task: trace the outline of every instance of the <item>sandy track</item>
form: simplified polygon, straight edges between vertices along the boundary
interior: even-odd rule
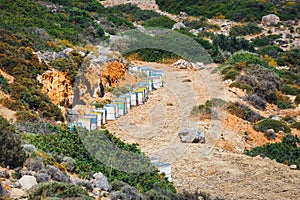
[[[225,93],[218,75],[210,73],[211,69],[207,69],[198,71],[192,71],[186,70],[178,71],[166,65],[146,63],[147,66],[165,71],[165,87],[155,91],[150,94],[148,102],[141,106],[131,109],[129,113],[116,121],[109,124],[108,129],[117,136],[130,143],[138,143],[142,151],[151,157],[156,157],[161,161],[172,163],[172,176],[174,184],[179,191],[186,190],[192,191],[197,190],[208,192],[214,195],[230,199],[297,199],[300,195],[300,171],[292,171],[286,166],[268,159],[256,158],[252,158],[244,155],[227,152],[213,147],[218,140],[221,133],[228,134],[228,130],[223,131],[221,120],[225,117],[221,113],[218,119],[212,119],[211,122],[194,120],[188,117],[191,109],[195,105],[203,104],[207,100],[213,97],[224,98]],[[204,129],[207,139],[207,144],[182,144],[177,136],[178,130],[183,127]],[[184,82],[182,81],[190,78],[191,82]]]

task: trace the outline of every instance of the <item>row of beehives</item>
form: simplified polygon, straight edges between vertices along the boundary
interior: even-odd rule
[[[90,113],[78,118],[72,122],[70,122],[70,127],[72,131],[75,125],[90,130],[94,130],[101,127],[109,121],[115,120],[121,116],[126,115],[132,107],[138,106],[143,104],[147,101],[149,92],[153,91],[155,89],[160,89],[163,85],[163,71],[157,70],[153,70],[146,67],[133,66],[129,68],[129,73],[139,73],[143,74],[146,78],[144,82],[139,82],[131,92],[117,97],[113,99],[111,103],[107,104],[102,108],[96,108]]]

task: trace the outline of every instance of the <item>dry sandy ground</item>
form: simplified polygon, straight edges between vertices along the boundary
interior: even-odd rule
[[[209,66],[208,69],[197,71],[172,69],[170,66],[160,64],[146,63],[137,63],[140,65],[146,65],[152,68],[164,70],[165,74],[165,83],[164,87],[151,93],[148,102],[141,106],[131,109],[128,114],[109,124],[108,129],[117,136],[130,143],[138,143],[143,152],[152,157],[156,157],[161,161],[171,163],[172,167],[172,176],[174,184],[179,191],[185,190],[194,191],[196,190],[208,192],[216,196],[222,197],[226,199],[299,199],[300,193],[300,171],[291,171],[289,167],[271,160],[258,157],[254,158],[238,153],[231,152],[241,152],[245,146],[242,136],[222,126],[222,120],[227,119],[234,120],[233,116],[226,116],[226,113],[219,112],[217,118],[210,121],[200,121],[190,118],[189,114],[193,106],[205,103],[205,101],[213,97],[227,99],[225,90],[218,74],[209,73],[214,66]],[[189,128],[198,128],[204,131],[207,138],[207,144],[185,144],[181,143],[177,135],[179,130],[184,127]],[[237,120],[235,126],[241,126]],[[225,140],[219,136],[223,133]],[[191,82],[185,82],[188,78]],[[230,148],[226,148],[229,144]],[[225,151],[227,149],[233,151]]]

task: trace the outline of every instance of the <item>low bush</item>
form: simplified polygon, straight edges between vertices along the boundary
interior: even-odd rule
[[[238,102],[230,102],[228,105],[227,110],[232,114],[240,118],[253,123],[257,122],[263,119],[263,117],[254,111],[252,110],[247,106]]]
[[[216,98],[212,98],[211,100],[207,100],[205,104],[204,105],[194,106],[190,114],[193,117],[200,117],[200,119],[210,119],[212,114],[213,114],[213,109],[219,108],[223,109],[226,107],[227,103],[227,102],[222,99]]]
[[[240,72],[234,69],[230,69],[230,70],[226,72],[223,78],[223,80],[229,80],[227,79],[233,80],[237,79],[236,78],[240,73]]]
[[[61,198],[66,199],[71,198],[69,199],[79,198],[83,200],[92,200],[93,198],[89,196],[87,192],[83,189],[81,187],[68,183],[50,182],[48,183],[41,183],[34,187],[29,190],[29,199],[34,200],[38,200],[46,198]]]
[[[279,121],[272,119],[265,119],[255,124],[253,127],[256,131],[264,132],[270,129],[273,129],[275,132],[276,133],[280,131],[282,131],[286,133],[290,133],[291,131],[291,130],[288,125],[284,122],[283,121]]]
[[[246,101],[256,108],[261,110],[265,110],[266,108],[266,103],[262,98],[255,94],[250,94],[245,97],[244,98],[245,102]]]
[[[244,153],[247,155],[254,157],[258,155],[262,156],[263,157],[268,157],[271,159],[275,159],[277,162],[282,163],[289,165],[296,164],[298,169],[300,168],[300,146],[299,148],[300,141],[298,137],[289,134],[285,136],[284,136],[281,143],[266,144],[260,147],[256,147],[250,150],[246,149]]]

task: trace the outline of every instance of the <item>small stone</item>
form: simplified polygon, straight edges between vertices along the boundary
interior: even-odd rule
[[[290,169],[294,169],[293,170],[297,169],[297,165],[290,165]]]

